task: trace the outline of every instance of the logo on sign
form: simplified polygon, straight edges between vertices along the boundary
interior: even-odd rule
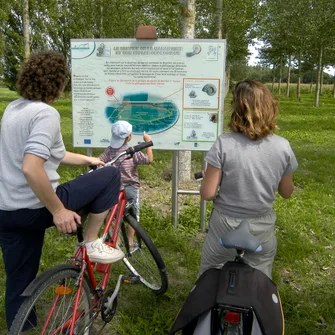
[[[114,88],[112,87],[107,87],[106,90],[106,94],[109,96],[113,96],[115,92]]]

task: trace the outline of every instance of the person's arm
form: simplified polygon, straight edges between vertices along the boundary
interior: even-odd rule
[[[106,164],[98,158],[94,157],[92,157],[76,153],[69,152],[67,151],[64,157],[61,162],[61,164],[70,165],[84,165],[89,166],[91,165],[102,166]]]
[[[79,215],[76,213],[66,209],[52,188],[50,181],[44,169],[45,160],[42,158],[33,154],[26,153],[24,157],[22,167],[23,173],[29,185],[37,197],[53,215],[53,220],[58,230],[63,233],[70,233],[76,230],[76,222],[80,223],[81,219]]]
[[[148,158],[148,162],[150,165],[153,161],[153,154],[152,149],[153,148],[150,147],[146,148],[146,153]]]
[[[148,164],[151,164],[153,161],[153,156],[152,147],[148,147],[147,149],[146,147],[146,152],[148,159]],[[143,134],[143,138],[145,142],[147,142],[151,141],[151,136],[145,132]]]
[[[284,198],[289,198],[292,194],[294,189],[293,180],[293,176],[294,175],[290,174],[286,176],[283,176],[278,186],[278,193]]]
[[[209,164],[207,164],[207,168],[200,188],[200,194],[203,200],[211,200],[215,198],[218,190],[222,175],[222,170],[215,167]]]

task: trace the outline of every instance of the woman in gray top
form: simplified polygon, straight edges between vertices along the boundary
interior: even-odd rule
[[[214,200],[209,226],[209,230],[203,247],[200,274],[210,268],[221,268],[225,262],[234,259],[235,251],[225,249],[219,242],[219,238],[228,232],[236,228],[245,218],[250,222],[251,232],[260,240],[263,250],[259,253],[245,256],[245,260],[252,266],[264,272],[268,277],[272,278],[272,267],[277,247],[277,243],[274,233],[276,217],[273,207],[273,203],[276,198],[276,190],[283,198],[289,198],[294,190],[292,175],[298,165],[294,154],[288,141],[282,137],[275,135],[274,132],[277,128],[276,119],[278,112],[278,107],[269,90],[261,83],[250,80],[245,80],[236,84],[233,92],[232,113],[229,125],[232,132],[220,135],[206,156],[207,167],[200,190],[201,197],[205,200]]]
[[[7,107],[1,120],[0,147],[0,242],[6,272],[6,321],[9,328],[24,298],[21,294],[28,285],[35,277],[38,270],[46,227],[55,226],[61,234],[74,232],[81,219],[77,212],[83,208],[90,213],[85,231],[85,237],[88,255],[93,262],[111,263],[121,260],[124,256],[123,251],[108,247],[98,237],[99,230],[108,211],[117,202],[120,185],[120,173],[115,167],[107,167],[82,176],[63,184],[58,183],[60,177],[57,171],[60,164],[75,165],[105,165],[99,159],[67,151],[64,145],[60,127],[60,114],[50,105],[63,93],[68,77],[68,71],[66,61],[63,55],[53,52],[40,52],[34,54],[22,65],[17,83],[18,91],[22,97],[10,103]],[[32,329],[37,321],[33,318],[28,320],[24,330]]]

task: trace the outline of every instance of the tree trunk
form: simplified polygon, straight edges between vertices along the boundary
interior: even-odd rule
[[[215,19],[216,35],[219,40],[222,39],[222,0],[217,0],[216,5]]]
[[[291,68],[291,56],[290,54],[288,63],[287,78],[286,95],[286,97],[289,97],[290,93],[290,84]]]
[[[187,39],[194,39],[195,31],[195,6],[196,0],[180,0],[181,6],[181,17],[180,21],[181,25],[181,32],[182,38]]]
[[[180,19],[181,31],[182,38],[187,39],[194,39],[195,33],[195,6],[196,0],[180,0],[181,8],[181,15]],[[191,179],[191,151],[178,151],[179,159],[179,177],[180,181],[186,181]]]
[[[100,32],[99,34],[101,39],[102,38],[104,37],[103,20],[103,8],[104,10],[103,4],[103,0],[101,0],[100,7],[100,30],[99,28]],[[135,37],[135,34],[134,35]]]
[[[226,97],[229,91],[230,83],[231,69],[230,62],[226,60],[225,79],[225,97]]]
[[[222,14],[223,0],[217,0],[216,15],[215,14],[216,20],[216,35],[218,39],[222,39]]]
[[[28,0],[22,0],[23,20],[23,27],[24,47],[24,55],[25,59],[28,59],[30,55],[30,43],[29,24],[29,7]]]
[[[280,60],[279,72],[279,76],[278,89],[278,95],[282,94],[281,93],[281,89],[282,75],[282,57]]]
[[[272,93],[274,93],[275,79],[275,64],[273,64],[272,73],[272,88],[271,86]]]
[[[313,83],[314,75],[314,65],[313,67],[311,76],[310,89],[309,90],[311,94],[312,92]]]
[[[314,107],[319,107],[320,89],[320,84],[322,67],[323,51],[323,50],[322,46],[320,46],[318,64],[317,71],[316,86],[314,103]]]
[[[322,64],[321,69],[321,73],[320,88],[320,95],[324,94],[323,93],[323,89],[324,75],[324,70],[323,72],[324,67]]]
[[[333,98],[335,98],[335,74],[334,72],[333,83]]]
[[[215,23],[216,35],[218,39],[222,39],[223,38],[222,27],[222,16],[223,0],[217,0],[217,3],[215,15]],[[225,88],[224,92],[225,96],[226,97],[229,91],[230,77],[230,63],[229,63],[226,58],[226,65],[225,73],[226,71],[225,82]],[[229,38],[228,37],[226,33],[225,39]]]
[[[298,65],[298,74],[297,91],[297,98],[300,103],[301,101],[301,51],[299,52]]]

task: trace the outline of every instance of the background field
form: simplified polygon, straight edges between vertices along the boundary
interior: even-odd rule
[[[330,88],[321,96],[320,108],[313,108],[313,96],[305,91],[299,104],[293,94],[288,98],[280,97],[279,134],[289,139],[298,159],[299,167],[294,178],[296,189],[292,198],[288,200],[278,198],[276,202],[278,250],[274,268],[274,280],[278,285],[283,305],[286,321],[286,335],[314,334],[335,334],[335,237],[334,233],[335,201],[335,102]],[[111,324],[106,327],[103,334],[166,334],[196,279],[200,261],[200,254],[204,236],[199,230],[199,196],[180,196],[179,201],[180,208],[179,227],[176,231],[172,224],[171,213],[171,152],[154,150],[154,164],[140,168],[142,182],[141,211],[141,222],[160,250],[167,265],[170,284],[168,292],[160,298],[140,286],[124,286],[120,292],[117,315]],[[40,270],[42,271],[65,260],[72,253],[75,243],[75,238],[65,238],[54,229],[50,229],[47,234]],[[71,103],[70,98],[62,98],[54,104],[61,114],[63,136],[68,150],[72,150],[72,126]],[[0,263],[0,328],[5,335],[4,307],[5,275],[2,261]],[[85,169],[61,166],[60,171],[62,182],[74,178]],[[12,101],[17,95],[0,87],[0,117],[8,102]],[[125,273],[125,267],[121,264],[114,266],[109,286],[114,287],[119,273]],[[201,167],[202,153],[194,153],[192,157],[192,172],[200,171]],[[199,185],[195,182],[189,182],[179,188],[198,189]],[[226,122],[229,117],[230,94],[226,100]],[[96,156],[102,150],[94,150]],[[208,203],[208,214],[212,204]],[[86,153],[82,149],[74,151]]]

